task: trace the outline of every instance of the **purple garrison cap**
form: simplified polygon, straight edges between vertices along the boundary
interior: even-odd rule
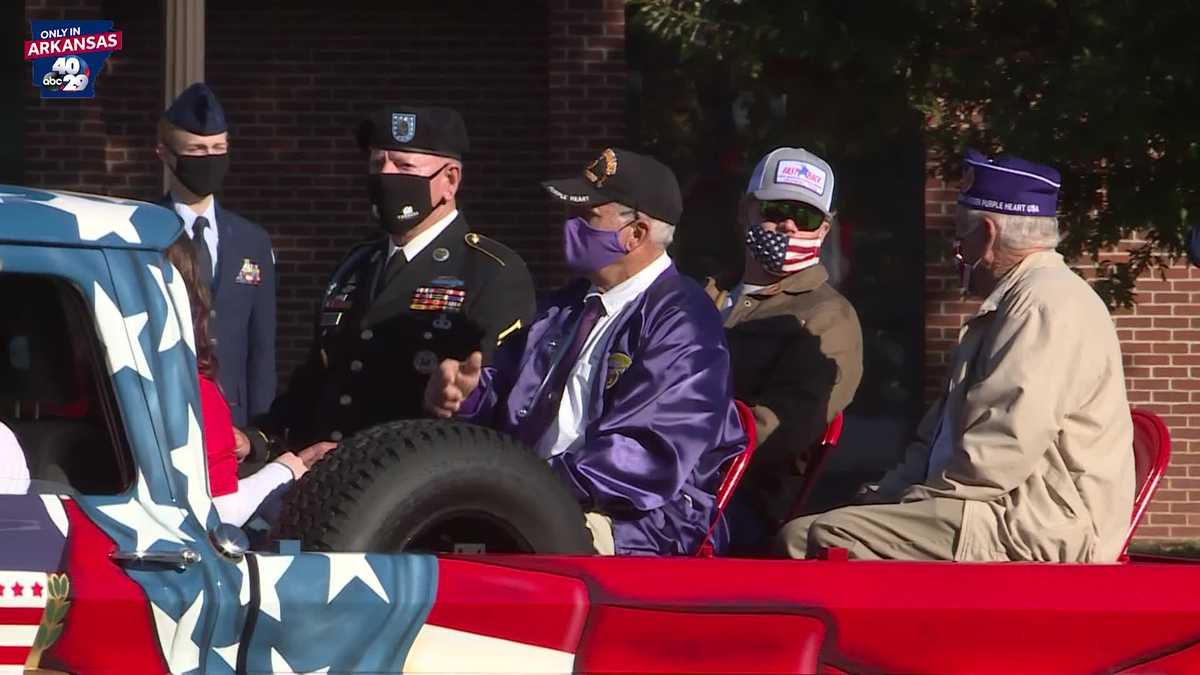
[[[1057,214],[1057,200],[1061,182],[1061,175],[1056,169],[1004,154],[992,160],[974,149],[968,149],[965,155],[963,181],[957,203],[971,209],[1008,214],[1051,217]]]

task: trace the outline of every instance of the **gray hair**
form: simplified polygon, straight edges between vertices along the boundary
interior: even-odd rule
[[[991,218],[997,226],[997,245],[1008,250],[1024,250],[1038,248],[1054,249],[1061,240],[1057,216],[1030,216],[999,213],[970,209],[960,206],[960,211],[964,215],[969,233],[981,225],[985,216]]]
[[[650,227],[649,233],[651,242],[665,249],[670,246],[673,241],[675,226],[659,220],[647,217]]]
[[[637,218],[646,222],[649,226],[649,241],[665,250],[673,241],[675,226],[660,220],[655,219],[644,212],[629,208],[626,215],[633,215]]]

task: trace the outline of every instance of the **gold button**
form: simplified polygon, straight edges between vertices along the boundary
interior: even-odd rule
[[[352,397],[347,394],[342,394],[339,399],[339,403],[343,406],[349,406],[352,402]]]
[[[361,371],[363,367],[363,363],[359,360],[353,360],[350,364],[349,368],[351,372],[355,372],[356,373]]]
[[[336,441],[341,441],[343,437],[342,432],[335,430],[330,435],[331,440]]]
[[[372,329],[364,329],[361,334],[361,340],[368,341],[372,339],[374,334]]]

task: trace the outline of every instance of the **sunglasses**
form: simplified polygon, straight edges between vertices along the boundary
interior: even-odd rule
[[[786,220],[792,220],[798,229],[804,231],[816,231],[826,220],[826,216],[819,211],[797,202],[785,201],[764,201],[759,204],[760,215],[764,220],[777,223]]]

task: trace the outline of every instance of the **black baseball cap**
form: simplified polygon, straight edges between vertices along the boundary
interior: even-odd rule
[[[468,138],[462,116],[451,108],[395,105],[375,112],[361,122],[356,131],[356,139],[360,148],[364,150],[372,147],[393,150],[398,150],[443,156],[460,160],[468,150]]]
[[[617,202],[643,212],[656,219],[672,225],[678,224],[682,209],[682,196],[676,176],[670,168],[652,157],[617,148],[607,148],[583,170],[583,176],[546,181],[542,184],[552,196],[570,204],[596,206],[612,202]]]

